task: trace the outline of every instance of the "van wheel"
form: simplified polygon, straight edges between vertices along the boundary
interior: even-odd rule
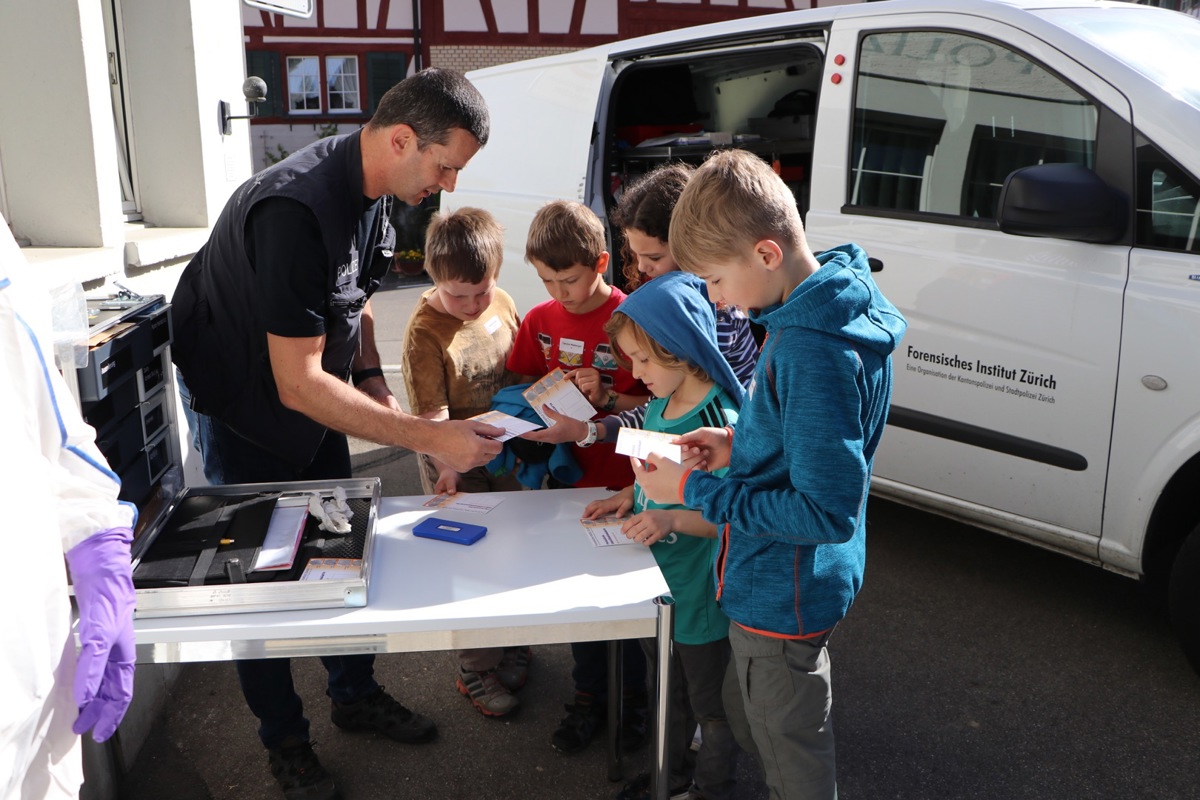
[[[1186,539],[1175,557],[1171,571],[1168,594],[1168,604],[1171,623],[1186,657],[1195,671],[1200,674],[1200,525]]]

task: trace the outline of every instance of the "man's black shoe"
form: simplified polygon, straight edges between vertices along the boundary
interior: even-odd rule
[[[437,730],[435,723],[429,719],[404,707],[379,687],[376,691],[353,703],[344,704],[332,702],[331,721],[340,728],[351,731],[369,731],[383,734],[396,741],[415,744],[429,742],[436,738]]]
[[[280,747],[269,749],[269,763],[272,774],[280,786],[287,800],[336,800],[340,795],[331,777],[326,773],[313,751],[311,742],[292,736],[284,740]]]

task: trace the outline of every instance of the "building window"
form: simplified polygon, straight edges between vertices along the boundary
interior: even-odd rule
[[[319,62],[316,56],[288,56],[287,61],[289,104],[289,112],[295,114],[315,114],[321,112]]]
[[[370,113],[374,113],[383,94],[407,75],[407,54],[396,52],[370,52],[365,55],[366,71],[366,87]]]
[[[357,58],[353,56],[331,56],[326,58],[326,83],[328,94],[328,106],[331,111],[361,111]]]

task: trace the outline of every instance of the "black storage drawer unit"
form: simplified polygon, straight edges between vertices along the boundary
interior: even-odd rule
[[[122,482],[120,498],[140,506],[148,499],[157,482],[172,464],[174,451],[170,428],[173,410],[168,407],[173,397],[166,386],[172,374],[168,351],[172,340],[171,307],[160,294],[152,297],[113,297],[88,300],[89,315],[92,319],[92,343],[87,366],[77,372],[83,418],[97,430],[97,445]]]
[[[90,347],[88,365],[77,372],[81,400],[87,403],[101,400],[118,386],[129,380],[133,380],[138,373],[148,367],[161,373],[162,354],[171,341],[170,306],[161,302],[161,296],[133,309],[119,322],[110,324],[110,328],[119,328],[116,333]]]

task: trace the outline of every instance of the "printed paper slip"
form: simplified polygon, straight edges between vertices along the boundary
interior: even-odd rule
[[[423,503],[423,507],[463,511],[482,514],[486,514],[503,502],[503,498],[495,497],[487,497],[466,493],[457,493],[452,495],[444,494],[437,495]]]
[[[252,571],[280,570],[290,568],[295,558],[308,516],[307,497],[289,497],[278,500],[271,516],[265,538],[253,565]]]
[[[566,378],[561,369],[556,369],[521,393],[533,409],[541,416],[547,427],[553,426],[554,422],[543,409],[548,406],[563,415],[583,421],[589,420],[596,414],[596,410],[573,382]]]
[[[362,568],[362,559],[313,558],[309,561],[300,577],[301,581],[322,580],[349,580],[358,578]]]
[[[619,429],[616,445],[616,452],[644,460],[649,454],[654,453],[667,458],[677,463],[682,463],[682,446],[677,444],[671,444],[671,440],[675,439],[677,435],[623,427]]]
[[[622,530],[622,525],[626,518],[613,516],[610,515],[593,519],[581,519],[580,522],[594,547],[603,547],[639,544],[626,537]]]
[[[543,426],[513,416],[499,411],[493,410],[468,418],[474,420],[505,429],[505,434],[493,438],[497,441],[503,442],[527,432],[534,430],[541,429]]]

